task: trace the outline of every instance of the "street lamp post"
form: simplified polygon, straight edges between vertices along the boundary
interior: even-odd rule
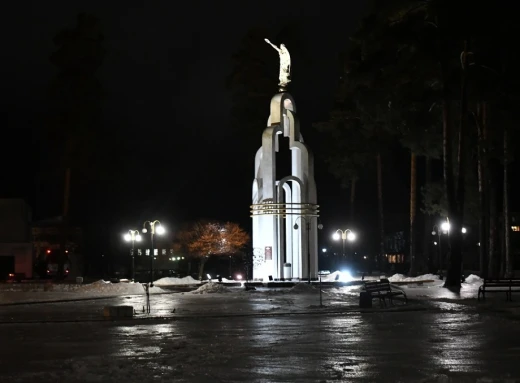
[[[307,234],[307,255],[308,277],[308,282],[310,285],[311,281],[311,264],[310,243],[310,235],[311,223],[308,219],[308,218],[312,218],[312,216],[298,216],[295,221],[295,223],[293,227],[296,231],[299,227],[297,223],[298,219],[302,219],[304,220],[306,224]],[[318,224],[318,229],[322,230],[323,226],[324,225]]]
[[[440,228],[438,225],[434,225],[433,228],[432,235],[438,235],[439,253],[439,272],[441,272],[442,268],[443,258],[442,254],[441,241],[441,232],[448,235],[451,228],[451,225],[448,218],[447,217],[446,221],[441,223]],[[464,239],[464,234],[466,234],[468,230],[464,227],[462,227],[461,230]]]
[[[352,242],[356,239],[356,235],[355,234],[352,230],[348,229],[343,230],[339,229],[337,229],[335,233],[333,235],[333,239],[337,241],[337,240],[342,239],[343,253],[343,257],[346,257],[346,242],[347,240],[351,242]]]
[[[438,258],[439,274],[442,267],[442,252],[441,237],[441,233],[440,229],[438,225],[434,225],[433,228],[432,235],[438,235],[438,243],[437,241],[439,248],[438,254]]]
[[[132,268],[132,282],[136,281],[135,280],[135,258],[134,247],[135,241],[140,242],[142,238],[138,230],[128,230],[128,233],[124,235],[124,239],[128,242],[132,241],[131,242],[132,246],[131,248]]]
[[[154,256],[154,237],[155,233],[160,235],[164,234],[165,230],[158,219],[154,221],[144,221],[143,226],[142,232],[146,234],[148,230],[146,226],[147,222],[150,228],[151,242],[151,252],[150,257],[151,255],[150,266],[150,282],[148,286],[153,287],[153,278]],[[157,224],[157,229],[156,227]]]

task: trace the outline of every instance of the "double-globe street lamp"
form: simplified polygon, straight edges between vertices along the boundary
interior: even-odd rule
[[[147,227],[147,223],[150,228],[151,241],[150,264],[150,280],[149,287],[153,287],[153,279],[154,257],[155,253],[154,252],[154,235],[156,234],[161,235],[165,233],[165,230],[158,219],[153,221],[144,221],[143,226],[142,232],[146,234],[148,231]]]
[[[304,220],[306,224],[307,236],[307,255],[308,277],[308,282],[310,285],[311,281],[311,261],[310,236],[311,222],[309,219],[315,217],[308,215],[310,216],[299,216],[296,218],[294,226],[293,225],[294,230],[298,230],[299,227],[297,223],[298,219]],[[323,228],[323,224],[318,224],[317,228],[320,230]]]
[[[351,242],[355,241],[356,237],[355,233],[352,230],[348,229],[342,230],[337,228],[336,232],[332,235],[333,240],[337,241],[341,239],[342,241],[342,247],[343,257],[347,256],[346,255],[346,243],[347,241]]]
[[[131,248],[132,268],[132,280],[134,283],[135,279],[135,259],[134,246],[136,241],[139,242],[143,239],[142,238],[138,230],[128,230],[128,233],[124,235],[124,237],[125,241],[130,242],[131,242],[132,246]]]

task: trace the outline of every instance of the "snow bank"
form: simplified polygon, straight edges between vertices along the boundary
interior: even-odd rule
[[[190,276],[185,276],[187,277],[180,278],[172,277],[168,277],[162,278],[153,283],[156,285],[159,286],[180,285],[200,284],[200,281],[197,280]]]
[[[195,294],[214,293],[226,293],[231,291],[226,287],[221,284],[213,283],[212,281],[201,286],[197,289],[191,292]]]
[[[416,282],[429,280],[433,280],[435,281],[440,280],[439,276],[434,274],[427,274],[416,277],[406,277],[405,275],[401,274],[395,274],[388,278],[390,282]]]
[[[355,280],[354,279],[349,272],[335,271],[335,272],[322,276],[322,281],[325,282],[335,282],[333,281],[342,282],[349,282],[353,280]]]
[[[60,292],[70,292],[89,295],[90,296],[94,296],[98,294],[105,295],[124,295],[128,294],[132,295],[145,293],[142,283],[112,283],[108,281],[100,280],[89,284],[50,284],[47,291]],[[155,286],[149,290],[151,294],[163,293],[167,291]]]
[[[316,290],[313,286],[307,283],[298,283],[288,290],[288,292],[293,293],[307,293],[312,292]]]
[[[471,274],[465,279],[464,283],[471,285],[481,285],[483,282],[482,278],[479,277],[479,276],[472,274]]]

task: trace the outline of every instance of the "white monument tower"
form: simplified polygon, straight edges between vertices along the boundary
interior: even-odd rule
[[[313,157],[300,132],[295,102],[286,89],[290,81],[290,55],[285,45],[281,44],[279,48],[266,39],[266,42],[278,51],[280,57],[279,92],[271,98],[269,119],[262,135],[262,145],[256,153],[251,212],[253,223],[253,279],[266,281],[271,279],[298,280],[309,280],[317,278],[318,268],[317,224],[318,210],[316,188],[314,177]],[[291,174],[276,175],[276,154],[279,150],[280,137],[287,137],[291,156]]]

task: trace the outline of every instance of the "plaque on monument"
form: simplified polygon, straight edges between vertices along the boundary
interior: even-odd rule
[[[272,260],[272,247],[268,246],[266,246],[265,249],[265,258],[266,262],[268,260]]]

